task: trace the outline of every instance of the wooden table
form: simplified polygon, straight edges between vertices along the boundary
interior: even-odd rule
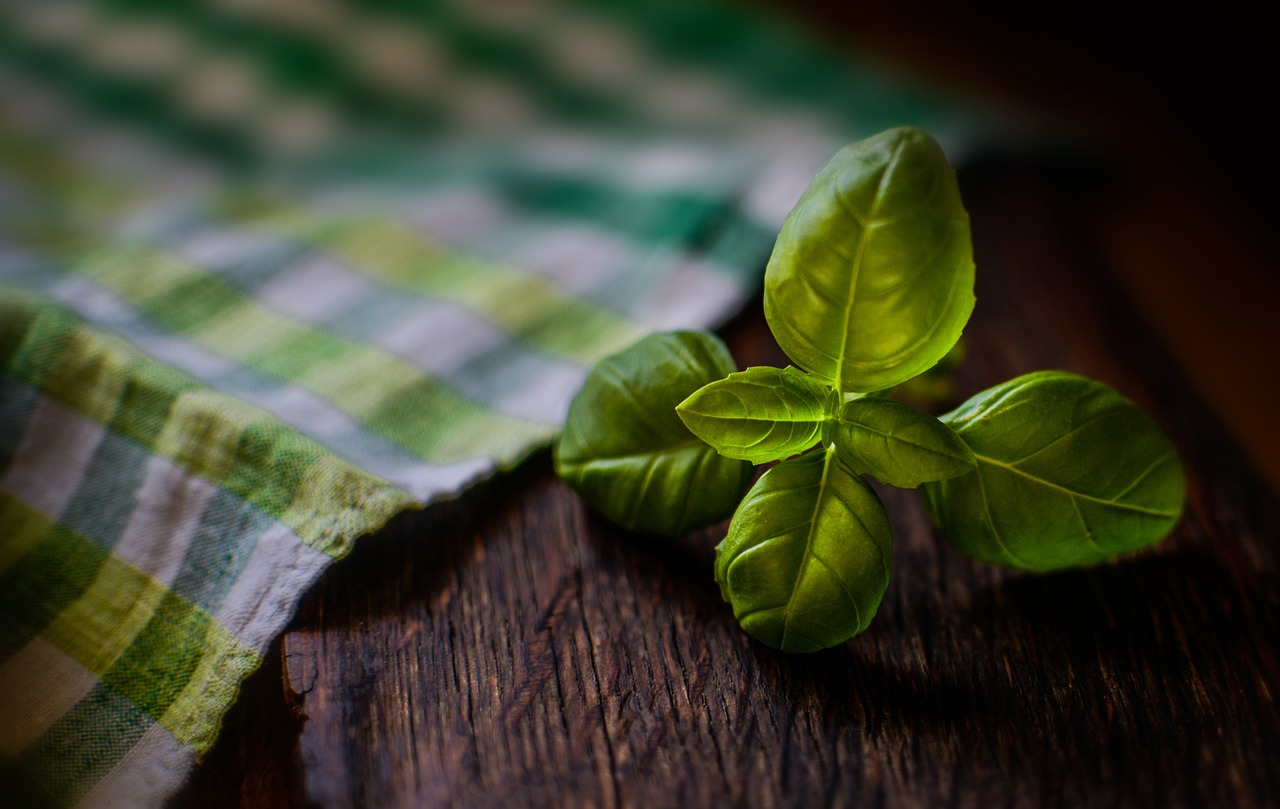
[[[1237,436],[1256,427],[1262,447],[1275,446],[1275,428],[1239,417],[1261,409],[1248,395],[1212,384],[1212,356],[1275,376],[1275,323],[1242,322],[1280,303],[1260,267],[1275,259],[1228,235],[1251,231],[1166,160],[1127,161],[1123,153],[1104,170],[1060,160],[992,158],[965,168],[960,179],[974,228],[978,298],[959,384],[966,394],[1032,369],[1063,368],[1102,379],[1147,408],[1180,446],[1190,475],[1188,512],[1171,538],[1154,549],[1095,569],[1040,575],[1006,571],[970,561],[941,542],[912,492],[883,491],[897,540],[892,583],[872,628],[838,649],[787,657],[743,636],[711,578],[715,529],[673,544],[629,534],[592,515],[554,476],[547,452],[456,500],[398,518],[333,568],[304,599],[298,614],[227,718],[223,736],[173,806],[476,807],[611,806],[1272,806],[1280,804],[1280,580],[1280,505],[1266,481],[1273,457],[1241,452]],[[723,331],[741,365],[786,363],[763,324],[758,300]],[[1236,300],[1236,308],[1192,295],[1195,273]],[[1227,332],[1207,327],[1193,307],[1203,302],[1227,320]]]

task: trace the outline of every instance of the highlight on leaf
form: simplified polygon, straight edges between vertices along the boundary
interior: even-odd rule
[[[845,392],[867,392],[891,388],[934,366],[955,344],[972,311],[974,271],[968,216],[962,204],[955,175],[938,144],[922,131],[898,127],[842,149],[816,177],[784,222],[766,269],[764,307],[767,321],[781,348],[796,365]]]
[[[870,486],[830,446],[782,462],[767,471],[745,497],[716,553],[716,578],[744,631],[767,645],[789,652],[808,652],[836,645],[866,629],[876,612],[889,582],[893,537],[882,504]]]
[[[677,407],[677,413],[692,432],[727,457],[747,460],[757,464],[786,458],[811,448],[818,443],[838,401],[837,392],[795,368],[753,367],[704,386]]]

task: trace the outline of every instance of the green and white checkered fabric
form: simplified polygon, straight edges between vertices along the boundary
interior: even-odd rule
[[[24,805],[160,805],[214,742],[223,714],[306,588],[359,537],[401,510],[454,494],[552,441],[587,367],[651,330],[719,325],[755,293],[777,226],[813,174],[841,143],[901,123],[927,127],[953,144],[972,139],[967,116],[815,49],[780,23],[712,4],[442,2],[10,1],[0,3],[0,797]]]

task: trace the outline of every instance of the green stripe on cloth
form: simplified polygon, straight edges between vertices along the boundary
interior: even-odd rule
[[[228,202],[227,213],[240,223],[279,232],[322,249],[363,272],[410,292],[456,302],[478,313],[521,340],[546,351],[587,364],[620,350],[644,334],[644,327],[570,295],[535,274],[452,251],[399,223],[383,219],[333,219],[314,216],[295,206],[242,199]]]
[[[53,519],[26,506],[21,500],[11,497],[0,491],[0,525],[4,526],[5,534],[4,542],[0,544],[0,578],[9,570],[48,534],[54,523]]]
[[[550,439],[553,425],[534,423],[498,414],[461,397],[440,380],[427,377],[402,359],[276,314],[234,286],[159,250],[136,244],[100,251],[71,264],[67,269],[93,278],[166,327],[258,371],[300,385],[332,401],[350,415],[426,460],[442,463],[487,455],[510,458],[522,448]],[[477,263],[418,249],[410,257],[422,261],[404,272],[406,278],[452,277],[459,298],[495,313],[520,303],[510,322],[524,325],[533,343],[551,343],[555,337],[566,353],[582,354],[583,345],[602,345],[610,351],[629,343],[643,332],[639,327],[555,292],[535,277],[513,272],[470,273]],[[567,333],[575,323],[581,325],[576,342]],[[419,283],[415,291],[430,292],[431,283]],[[419,403],[411,409],[402,405],[406,398]],[[375,263],[375,270],[386,270],[386,263]]]
[[[166,585],[109,555],[98,568],[94,579],[77,600],[63,607],[56,618],[42,630],[42,637],[61,649],[92,673],[100,677],[134,641],[135,637],[151,618],[167,591]],[[53,553],[71,555],[80,550],[70,546],[85,546],[89,544],[86,539],[65,531],[58,537],[59,541],[53,548]]]
[[[7,324],[0,346],[7,349],[0,359],[9,372],[98,423],[193,472],[216,471],[214,483],[290,525],[307,543],[336,557],[344,554],[351,539],[344,531],[316,525],[312,486],[323,483],[333,515],[363,514],[366,531],[414,502],[407,494],[336,460],[325,450],[252,407],[204,389],[183,374],[143,357],[122,341],[84,327],[78,318],[49,302],[9,303],[0,298]],[[180,437],[178,424],[166,429],[172,414],[197,431]],[[217,429],[210,429],[210,422],[222,422]],[[219,432],[226,443],[218,445]]]
[[[68,47],[49,46],[20,35],[15,35],[14,15],[0,8],[0,28],[0,59],[12,68],[47,81],[86,109],[142,124],[181,148],[213,155],[227,166],[245,166],[254,163],[260,147],[238,122],[227,122],[214,119],[200,120],[184,113],[173,92],[153,83],[114,74],[86,63],[82,58],[85,42],[74,42]],[[73,2],[63,6],[76,7]]]
[[[148,360],[115,338],[93,332],[59,307],[17,293],[0,297],[0,383],[0,400],[25,400],[19,390],[32,389],[59,405],[54,409],[5,409],[28,422],[28,430],[63,428],[88,435],[79,423],[138,444],[151,454],[148,488],[135,492],[129,475],[119,477],[135,507],[121,537],[92,539],[60,523],[61,513],[41,513],[27,498],[49,486],[80,487],[74,469],[55,480],[37,481],[0,468],[0,681],[15,684],[0,695],[0,757],[16,781],[39,784],[59,803],[76,801],[124,763],[128,752],[153,728],[161,728],[194,760],[209,749],[244,677],[259,664],[263,648],[289,614],[271,605],[292,599],[333,558],[345,554],[354,539],[413,502],[407,494],[356,469],[258,412]],[[231,625],[172,590],[172,579],[197,542],[224,542],[214,533],[194,531],[209,498],[189,496],[203,489],[234,495],[274,516],[285,533],[263,531],[258,544],[279,569],[242,576],[217,610]],[[8,704],[35,686],[27,673],[41,663],[67,673],[43,687],[35,714],[30,701]],[[53,445],[28,432],[17,435],[17,447],[4,447],[6,457],[29,456]],[[173,548],[165,557],[148,557],[138,540],[167,533]],[[105,730],[112,735],[85,748],[85,739]],[[151,573],[119,554],[139,555]],[[95,497],[116,498],[119,494],[98,488]],[[294,562],[309,547],[310,561]]]
[[[7,552],[12,555],[20,548],[26,548],[0,577],[0,613],[7,619],[0,623],[0,657],[7,658],[41,632],[89,588],[109,553],[95,545],[76,540],[73,533],[45,515],[36,515],[22,503],[0,492],[0,504],[6,519],[17,517],[10,530],[15,529],[14,551]]]
[[[260,654],[238,640],[206,613],[171,591],[166,591],[149,622],[103,675],[103,683],[127,699],[168,731],[181,743],[201,754],[211,748],[219,723],[211,720],[206,707],[208,703],[230,704],[238,690],[240,681],[260,664]]]
[[[17,757],[18,764],[47,790],[55,806],[71,804],[79,799],[137,744],[152,724],[142,712],[107,686],[98,684],[64,714],[39,738]],[[86,745],[85,738],[93,738],[94,744]]]
[[[73,269],[98,281],[166,327],[243,365],[317,393],[369,428],[426,460],[443,463],[487,455],[508,456],[512,446],[525,446],[549,439],[553,426],[506,417],[464,399],[438,379],[427,377],[408,362],[370,346],[352,342],[274,312],[243,292],[167,254],[143,246],[109,250],[79,262]],[[410,411],[402,405],[406,399],[417,403]]]
[[[965,115],[828,54],[775,20],[722,3],[635,4],[604,0],[559,4],[318,0],[302,3],[17,0],[0,6],[0,514],[0,797],[53,805],[162,806],[213,742],[225,710],[308,586],[360,536],[402,509],[452,495],[550,443],[588,366],[652,329],[716,327],[756,292],[776,227],[811,176],[841,143],[896,125],[925,126],[946,137]]]

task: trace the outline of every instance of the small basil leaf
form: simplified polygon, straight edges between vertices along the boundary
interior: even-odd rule
[[[600,361],[591,371],[570,406],[565,429],[555,452],[556,471],[587,503],[608,518],[632,530],[677,536],[728,517],[739,501],[751,475],[751,464],[725,458],[693,435],[676,414],[675,407],[693,391],[735,369],[727,349],[717,337],[705,332],[686,331],[649,335],[622,352]]]
[[[732,519],[727,536],[716,549],[716,577],[722,592],[746,632],[767,645],[789,652],[806,652],[836,645],[864,630],[872,620],[888,584],[893,540],[886,514],[874,491],[829,447],[783,461],[766,472],[748,494]]]
[[[754,367],[711,383],[698,390],[677,407],[677,413],[692,432],[725,456],[760,463],[786,458],[811,448],[820,440],[824,426],[835,406],[836,391],[795,368]]]
[[[835,444],[853,468],[871,475],[883,483],[904,488],[914,488],[926,482],[947,479],[972,471],[976,464],[972,451],[952,429],[935,418],[896,401],[879,398],[863,398],[847,402],[843,405],[835,434]]]
[[[972,449],[978,462],[974,473],[924,486],[925,503],[932,517],[958,549],[980,560],[1024,569],[1047,570],[1092,563],[1147,546],[1164,537],[1177,522],[1185,500],[1185,475],[1175,447],[1155,423],[1137,406],[1103,384],[1057,370],[1028,374],[985,391],[942,417]]]
[[[795,364],[844,391],[859,392],[886,389],[911,378],[937,363],[958,339],[974,305],[974,271],[968,217],[962,205],[955,176],[939,146],[926,133],[899,127],[842,149],[815,178],[784,223],[766,270],[764,307],[767,320],[780,346]]]

